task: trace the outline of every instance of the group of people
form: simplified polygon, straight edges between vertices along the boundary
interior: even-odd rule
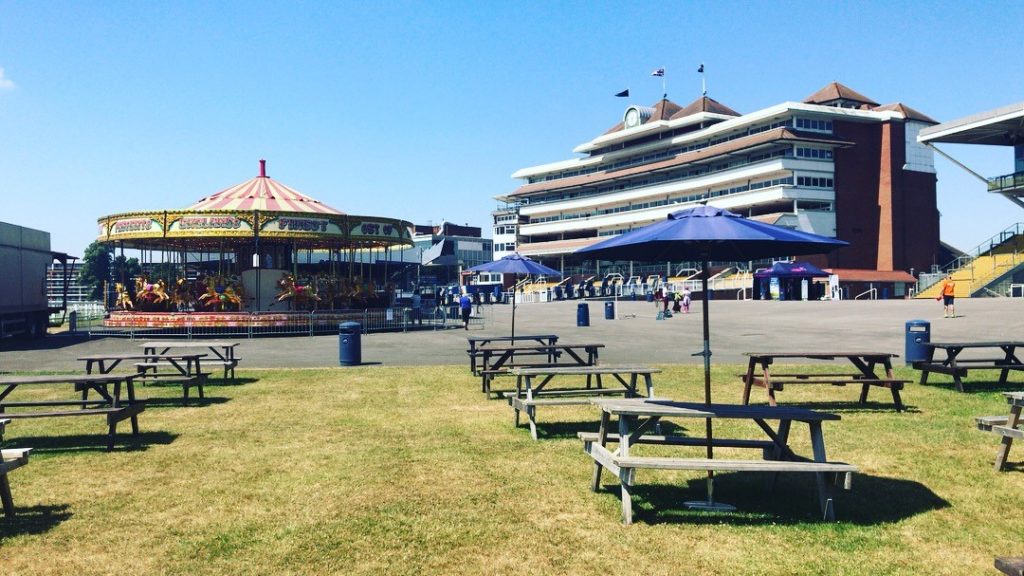
[[[683,292],[668,292],[663,286],[655,292],[654,299],[655,307],[663,316],[667,316],[670,301],[672,301],[672,311],[675,313],[689,313],[691,301],[691,292],[688,287],[684,287]]]

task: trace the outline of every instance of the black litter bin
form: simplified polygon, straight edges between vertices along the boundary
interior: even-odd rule
[[[605,302],[605,319],[609,320],[613,320],[615,317],[615,305],[613,301]]]
[[[582,327],[589,326],[589,307],[586,302],[582,302],[578,304],[577,311],[577,326]]]
[[[916,362],[923,362],[928,360],[928,348],[924,344],[930,343],[930,322],[922,320],[912,320],[905,323],[905,351],[904,356],[906,365],[910,365]]]
[[[339,361],[340,365],[352,366],[361,364],[361,325],[356,322],[344,322],[339,324],[338,328],[339,332]]]

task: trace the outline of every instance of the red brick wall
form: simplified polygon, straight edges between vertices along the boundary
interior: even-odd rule
[[[879,223],[880,216],[878,202],[879,176],[881,169],[881,128],[879,124],[843,122],[835,121],[834,132],[838,139],[855,142],[853,147],[836,149],[834,154],[835,172],[835,184],[836,238],[849,242],[851,246],[831,252],[828,259],[828,267],[874,269],[878,261]]]

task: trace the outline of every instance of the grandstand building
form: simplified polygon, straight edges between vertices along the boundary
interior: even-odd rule
[[[516,250],[569,274],[598,273],[613,269],[626,274],[623,264],[586,262],[572,254],[577,249],[665,218],[668,213],[703,202],[760,220],[849,241],[851,246],[811,261],[840,275],[842,283],[899,284],[895,296],[913,279],[909,272],[927,269],[936,264],[939,247],[939,216],[936,205],[936,180],[932,150],[916,141],[919,131],[937,122],[902,103],[883,105],[835,81],[800,102],[784,102],[744,115],[705,95],[683,107],[665,98],[651,106],[628,105],[619,122],[596,138],[573,149],[582,156],[518,170],[512,176],[523,181],[514,191],[497,197],[501,207],[494,212],[494,258]],[[651,267],[657,274],[687,266],[685,262]]]

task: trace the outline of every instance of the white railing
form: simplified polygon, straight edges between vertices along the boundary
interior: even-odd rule
[[[869,296],[869,300],[876,300],[878,292],[877,288],[872,287],[867,290],[855,296],[854,300],[858,300],[865,296]]]

